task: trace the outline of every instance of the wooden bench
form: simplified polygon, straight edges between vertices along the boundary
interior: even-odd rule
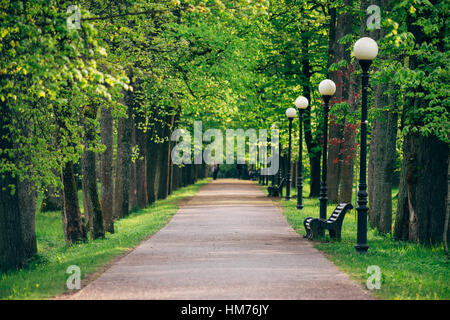
[[[341,240],[341,231],[344,218],[346,213],[353,208],[352,204],[348,203],[339,203],[333,212],[328,220],[326,220],[310,217],[306,218],[303,223],[306,231],[304,238],[311,240],[325,230],[329,230],[330,238],[334,239]]]
[[[268,189],[268,196],[271,197],[277,197],[282,196],[282,189],[285,183],[286,179],[287,178],[283,178],[281,181],[279,186],[275,185],[273,186],[269,186]]]

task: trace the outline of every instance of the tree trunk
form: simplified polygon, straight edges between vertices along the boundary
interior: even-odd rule
[[[165,135],[163,129],[162,122],[157,120],[154,126],[151,135],[149,132],[149,137],[147,140],[147,189],[148,203],[151,204],[157,199],[158,195],[159,186],[160,166],[161,148],[162,142],[161,144],[159,140]]]
[[[356,145],[355,141],[356,137],[356,129],[352,124],[346,123],[344,127],[343,135],[344,141],[341,146],[341,150],[343,158],[341,164],[341,181],[339,197],[339,202],[343,202],[350,203],[352,202],[353,182],[354,176],[354,166],[356,154]]]
[[[0,271],[4,271],[21,267],[24,262],[24,247],[20,232],[18,232],[21,228],[20,214],[18,194],[16,190],[13,195],[10,186],[17,186],[17,179],[7,172],[0,175]],[[4,154],[0,155],[3,159]],[[3,133],[0,137],[2,139]],[[6,145],[2,143],[3,146]]]
[[[113,164],[113,118],[110,108],[102,108],[101,113],[101,142],[106,146],[106,150],[101,156],[101,204],[104,217],[104,222],[105,232],[114,233],[113,209],[114,207],[113,197],[114,187]]]
[[[190,178],[191,168],[192,164],[188,164],[183,167],[183,185],[184,187],[189,185],[190,183]]]
[[[343,127],[342,123],[337,123],[334,116],[330,116],[328,143],[327,173],[328,200],[330,203],[334,203],[338,201],[339,187],[340,180],[341,174],[341,161],[340,156],[341,148],[341,144],[343,140]]]
[[[82,187],[84,204],[85,216],[87,216],[89,220],[89,224],[91,239],[104,238],[105,233],[104,229],[102,208],[100,202],[98,193],[96,169],[96,156],[94,151],[90,150],[92,142],[95,138],[95,126],[90,121],[94,119],[97,114],[97,110],[96,106],[92,105],[86,109],[87,120],[84,126],[85,132],[84,142],[85,146],[82,162]]]
[[[374,86],[374,108],[379,109],[374,118],[372,129],[370,144],[370,150],[368,168],[369,221],[371,226],[377,229],[380,233],[385,234],[392,232],[392,179],[396,154],[396,138],[398,118],[396,112],[396,97],[385,94],[394,89],[390,84],[385,83]],[[365,30],[366,23],[368,16],[362,16],[360,36],[368,36],[377,41],[386,35],[385,29],[378,29],[370,31]],[[373,1],[363,1],[361,5],[361,10],[365,10],[371,4],[377,5],[382,8],[386,13],[391,7],[389,1],[383,0],[377,0]],[[377,57],[377,59],[383,59],[382,55]]]
[[[65,238],[67,245],[87,240],[87,236],[80,212],[77,187],[74,174],[73,162],[67,162],[64,167],[62,172],[63,192],[63,205],[62,214]]]
[[[157,166],[157,162],[159,150],[159,146],[156,142],[148,140],[147,157],[147,195],[149,204],[155,202],[156,198],[156,188]]]
[[[170,153],[169,155],[169,172],[168,189],[168,195],[170,195],[172,193],[173,189],[173,171],[174,167],[172,162],[170,158]]]
[[[449,259],[448,242],[449,227],[450,219],[450,191],[449,193],[450,187],[450,161],[448,161],[449,163],[447,175],[447,199],[446,210],[446,214],[444,222],[444,228],[443,237],[444,249],[447,259]]]
[[[37,247],[35,229],[35,221],[36,195],[33,183],[26,179],[23,181],[19,181],[7,173],[3,173],[0,179],[0,271],[21,268],[27,261],[27,260],[37,253]],[[15,186],[15,193],[11,193],[11,186]]]
[[[129,208],[130,210],[134,210],[138,205],[137,198],[137,192],[136,171],[136,159],[133,160],[130,156],[130,180],[129,201]],[[132,128],[131,149],[134,149],[136,145],[136,128],[133,121]]]
[[[172,169],[172,192],[177,190],[179,187],[179,180],[178,182],[179,174],[179,167],[177,165],[173,164]]]
[[[318,197],[320,193],[320,162],[321,156],[320,139],[320,135],[317,135],[317,129],[314,136],[311,123],[311,102],[306,110],[304,110],[303,119],[304,133],[304,137],[307,148],[311,171],[310,174],[310,192],[309,197]],[[303,89],[303,94],[310,102],[311,100],[311,70],[309,48],[310,40],[307,33],[302,33],[302,79],[304,84]],[[281,149],[279,151],[281,154]]]
[[[37,253],[37,247],[35,227],[36,198],[36,192],[34,183],[30,179],[26,179],[22,181],[18,181],[17,187],[20,213],[21,227],[21,236],[23,244],[23,260],[26,261]]]
[[[196,180],[195,181],[196,177],[195,174],[196,170],[195,169],[196,165],[194,164],[193,163],[190,167],[190,171],[189,178],[190,176],[189,185],[190,185],[194,184]]]
[[[148,203],[147,186],[147,167],[146,163],[147,153],[147,143],[146,139],[147,135],[143,130],[139,128],[139,124],[140,118],[137,118],[135,123],[136,127],[136,143],[139,148],[139,157],[135,160],[136,172],[136,191],[137,203],[138,207],[142,208],[146,207]]]
[[[119,219],[125,217],[129,214],[129,204],[130,182],[131,158],[132,118],[132,98],[130,92],[126,91],[125,94],[125,102],[127,106],[127,118],[120,118],[118,122],[117,152],[116,163],[115,199],[114,208],[114,218]]]
[[[0,177],[0,272],[22,267],[37,251],[35,228],[35,217],[36,195],[33,183],[26,177],[21,181],[7,169],[5,171],[1,170]],[[8,150],[16,149],[20,146],[15,146],[8,127],[11,123],[12,114],[5,98],[0,104],[0,150],[5,151],[0,153],[0,164],[13,164],[15,159],[9,154]]]
[[[424,108],[430,104],[425,98],[429,94],[424,87],[420,86],[414,89],[416,93],[423,93],[423,95],[416,95],[407,99],[403,111],[403,116],[409,120],[410,129],[404,138],[403,151],[402,173],[400,182],[397,214],[394,231],[394,238],[412,241],[427,245],[433,245],[441,242],[443,238],[444,225],[446,212],[447,181],[449,145],[439,139],[431,133],[427,136],[423,136],[417,131],[412,131],[424,125],[421,118],[408,119],[409,110],[416,110],[420,107]],[[430,43],[436,40],[423,31],[424,27],[416,23],[417,19],[424,18],[429,14],[429,8],[425,7],[412,17],[409,13],[406,20],[408,29],[414,36],[418,47],[425,43]],[[414,70],[429,63],[426,55],[411,55],[409,61],[409,69]],[[427,77],[429,71],[425,70],[424,77]]]
[[[346,180],[344,184],[347,189],[344,191],[346,198],[349,193],[351,198],[353,175],[348,173],[353,169],[351,161],[347,163],[348,168],[345,169],[346,175],[341,174],[343,163],[342,159],[344,155],[341,154],[344,140],[344,123],[336,121],[336,117],[331,114],[330,118],[328,142],[329,143],[327,163],[327,176],[328,198],[328,202],[337,202],[339,198],[339,188],[342,178]],[[351,9],[341,13],[336,12],[339,8],[335,10],[330,10],[331,15],[329,44],[330,48],[329,65],[344,60],[350,65],[350,53],[348,49],[349,43],[343,44],[337,42],[343,37],[352,33],[353,19]],[[349,102],[349,68],[345,67],[331,72],[329,76],[336,84],[336,92],[333,99],[336,103]],[[351,8],[353,4],[353,0],[343,0],[343,7]]]
[[[404,157],[402,165],[402,174],[400,184],[397,215],[394,232],[394,237],[399,240],[408,240],[427,245],[433,245],[441,242],[443,233],[446,210],[447,184],[448,160],[448,145],[433,136],[424,137],[416,133],[408,133],[404,142]]]
[[[389,106],[389,110],[380,112],[376,117],[373,123],[370,145],[370,151],[368,171],[368,183],[370,210],[369,211],[369,220],[372,227],[377,228],[380,233],[385,234],[392,232],[392,179],[394,172],[394,167],[396,156],[396,138],[398,117],[394,111],[395,107],[395,99],[389,96],[382,94],[389,90],[389,85],[378,85],[375,89],[375,104],[376,108],[384,109]]]
[[[310,192],[309,197],[312,198],[316,198],[320,195],[317,192],[318,188],[320,193],[320,185],[321,163],[320,164],[321,157],[321,151],[317,151],[317,152],[310,153],[309,157],[310,163]]]
[[[161,157],[159,158],[160,166],[159,182],[158,199],[164,199],[168,196],[169,180],[169,173],[170,151],[170,142],[171,129],[173,125],[174,120],[174,116],[170,116],[165,123],[163,131],[164,132],[163,137],[165,140],[161,146]]]

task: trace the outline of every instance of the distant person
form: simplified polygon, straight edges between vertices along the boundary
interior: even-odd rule
[[[214,164],[213,167],[213,180],[216,180],[217,178],[217,177],[219,170],[219,164]]]

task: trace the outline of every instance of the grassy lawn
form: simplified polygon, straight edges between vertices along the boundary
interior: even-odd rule
[[[381,236],[374,230],[368,230],[368,243],[370,247],[366,255],[357,254],[354,248],[356,241],[356,209],[346,215],[343,226],[341,242],[330,241],[328,234],[323,238],[314,242],[314,246],[321,251],[342,270],[365,286],[369,275],[367,271],[368,266],[375,265],[379,266],[381,270],[381,289],[371,291],[375,297],[386,299],[450,299],[450,264],[445,258],[443,246],[428,248],[418,244],[394,241],[391,236]],[[304,235],[303,219],[309,216],[318,217],[319,213],[319,199],[307,199],[309,193],[308,186],[305,185],[303,202],[304,206],[303,210],[296,209],[296,200],[273,200],[280,204],[284,215],[289,223],[297,233]],[[329,216],[336,205],[328,205],[328,216]],[[393,190],[393,197],[397,194],[398,190]]]
[[[206,184],[210,179],[205,179],[193,185],[177,190],[166,199],[157,201],[146,209],[134,211],[126,218],[115,222],[115,234],[107,234],[106,238],[66,247],[63,234],[61,212],[36,213],[36,230],[38,246],[38,254],[32,262],[26,267],[17,271],[0,274],[0,299],[42,299],[56,296],[68,291],[66,287],[66,281],[69,275],[65,272],[70,265],[80,266],[82,278],[99,270],[103,266],[122,254],[129,249],[138,245],[141,241],[154,234],[166,225],[179,208],[179,201],[196,194],[200,187]]]

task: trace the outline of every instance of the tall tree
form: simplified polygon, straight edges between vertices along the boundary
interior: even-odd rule
[[[368,170],[369,219],[370,225],[381,233],[386,234],[392,232],[392,178],[394,175],[394,166],[396,158],[396,139],[398,127],[397,91],[390,77],[383,78],[385,79],[380,79],[380,83],[374,85],[374,106],[372,130],[371,134]],[[366,30],[366,26],[367,16],[364,16],[362,22],[362,36],[369,36],[378,42],[380,47],[380,53],[377,57],[377,65],[382,60],[386,60],[390,57],[382,53],[388,51],[383,42],[383,38],[389,33],[386,25],[382,28],[373,30]],[[373,2],[362,1],[361,8],[363,12],[372,4],[376,5],[384,9],[383,16],[387,20],[391,6],[391,2],[386,0],[381,0]],[[391,53],[391,58],[394,54],[395,53]]]
[[[131,129],[132,134],[131,136],[131,145],[132,155],[130,159],[131,163],[130,164],[130,173],[129,202],[129,206],[130,210],[134,210],[138,206],[137,191],[137,184],[136,177],[137,179],[136,166],[136,161],[137,161],[135,153],[136,147],[136,127],[134,124],[134,120],[131,126]]]
[[[86,231],[83,223],[79,206],[78,195],[78,191],[75,179],[74,172],[73,163],[69,161],[65,165],[62,172],[63,193],[64,205],[63,203],[62,215],[66,245],[72,244],[77,242],[84,241],[87,239]]]
[[[336,92],[333,98],[334,103],[348,105],[350,96],[349,89],[349,81],[350,55],[348,42],[342,42],[343,37],[352,34],[353,20],[352,10],[353,4],[353,0],[344,0],[340,6],[337,2],[330,7],[329,52],[329,63],[330,69],[329,76],[336,84]],[[343,161],[342,149],[350,148],[350,144],[342,145],[346,140],[344,139],[345,123],[345,112],[335,106],[332,110],[330,117],[329,132],[329,145],[327,161],[327,175],[328,199],[331,203],[340,200],[350,202],[353,182],[353,161]],[[339,189],[340,185],[345,190],[341,190],[346,199],[339,199]],[[346,132],[346,137],[351,140],[353,137],[350,132]],[[337,67],[342,64],[344,67]]]
[[[113,118],[111,108],[103,107],[101,109],[101,143],[106,147],[105,151],[101,154],[101,172],[100,176],[101,188],[101,205],[103,210],[105,231],[110,233],[114,233],[113,208],[114,208],[113,195],[114,190],[113,157]]]
[[[137,144],[139,151],[139,155],[135,161],[136,165],[136,190],[137,204],[140,208],[144,208],[148,205],[147,184],[147,166],[146,162],[147,152],[147,142],[146,140],[147,136],[146,132],[142,129],[142,117],[136,116],[135,125],[136,144]]]
[[[127,107],[127,118],[120,118],[118,123],[117,144],[116,169],[115,192],[114,217],[118,219],[125,217],[129,214],[130,174],[131,166],[131,152],[132,128],[133,122],[132,113],[133,99],[132,94],[128,91],[124,92],[125,98],[125,104]]]
[[[171,132],[174,120],[174,115],[169,114],[165,118],[166,120],[164,124],[164,133],[163,138],[164,140],[161,147],[161,155],[159,159],[160,163],[160,172],[158,194],[158,198],[163,199],[168,196],[169,188],[169,171],[171,159],[170,158],[170,145],[171,141],[170,140]]]
[[[320,166],[322,149],[321,147],[320,136],[317,132],[319,128],[316,128],[315,133],[313,130],[311,110],[313,105],[309,104],[307,109],[304,112],[304,130],[305,140],[308,152],[310,164],[310,197],[318,197],[320,193],[320,181],[321,173]],[[310,32],[302,32],[302,57],[301,64],[302,62],[303,90],[303,96],[311,102],[311,90],[312,86],[311,81],[312,74],[309,48],[311,39]]]
[[[101,204],[99,199],[97,183],[96,162],[96,156],[93,147],[93,143],[95,136],[96,127],[94,123],[97,115],[97,106],[95,102],[91,102],[84,110],[85,118],[85,139],[84,137],[85,143],[82,161],[82,186],[85,214],[89,220],[89,226],[91,239],[104,238],[105,234],[103,213]]]
[[[398,239],[415,241],[426,245],[431,245],[442,242],[446,209],[448,157],[449,152],[448,129],[448,109],[449,94],[448,90],[441,90],[442,86],[448,86],[445,80],[449,75],[435,71],[447,69],[450,58],[448,53],[445,49],[445,40],[443,36],[448,29],[443,13],[447,7],[444,2],[435,0],[417,7],[412,1],[402,4],[407,6],[408,10],[406,21],[407,30],[414,39],[413,46],[410,50],[409,65],[403,71],[401,79],[407,93],[402,118],[403,131],[406,132],[403,145],[403,156],[397,213],[394,231],[394,237]]]
[[[19,198],[17,190],[18,184],[17,177],[10,172],[3,172],[0,176],[0,270],[3,271],[13,268],[20,267],[26,260],[25,252],[27,251],[23,241],[21,232],[17,232],[21,229],[21,220],[19,202]],[[12,120],[12,115],[6,99],[0,102],[0,144],[1,148],[7,150],[12,148],[12,143],[9,138],[9,129],[8,127]],[[2,165],[12,161],[9,154],[4,152],[0,152],[0,162]],[[6,76],[1,74],[2,83]]]

